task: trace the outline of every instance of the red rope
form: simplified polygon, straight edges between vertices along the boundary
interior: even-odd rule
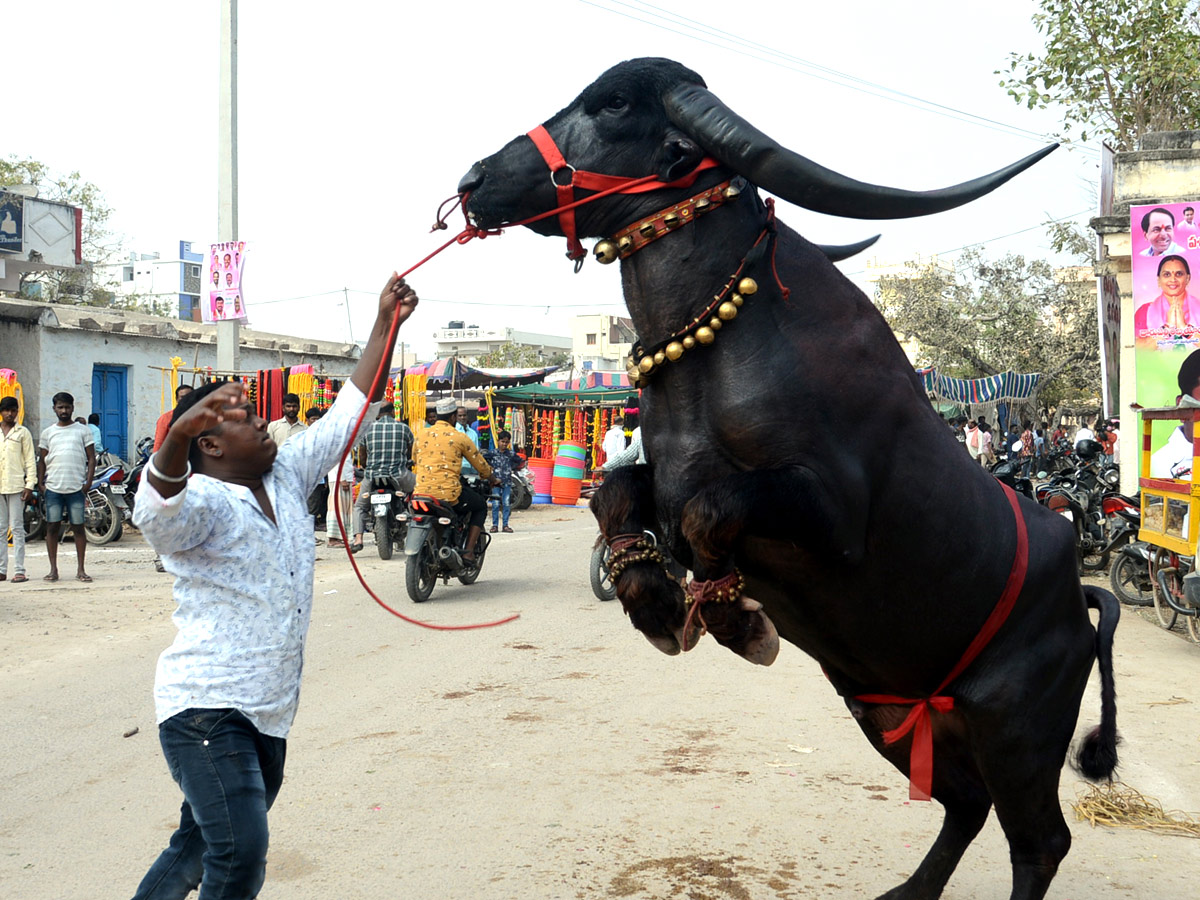
[[[1008,486],[1001,483],[1016,518],[1017,545],[1012,566],[1002,594],[985,623],[956,665],[928,698],[910,698],[880,694],[857,695],[856,699],[868,703],[888,705],[912,705],[913,709],[898,727],[883,733],[885,745],[893,744],[912,731],[913,739],[910,754],[910,799],[926,801],[931,799],[933,764],[933,745],[931,711],[946,713],[953,709],[954,697],[942,695],[942,691],[965,671],[999,630],[1009,616],[1022,589],[1028,563],[1028,543],[1026,525],[1020,510],[1017,495]]]

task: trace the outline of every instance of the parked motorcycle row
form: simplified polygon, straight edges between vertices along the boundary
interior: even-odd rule
[[[1079,569],[1083,572],[1098,572],[1108,568],[1111,589],[1121,602],[1135,606],[1153,606],[1161,626],[1170,630],[1182,614],[1192,639],[1200,642],[1200,619],[1193,611],[1200,607],[1200,573],[1193,572],[1195,560],[1138,540],[1141,517],[1139,498],[1122,495],[1117,489],[1120,473],[1116,465],[1102,462],[1097,450],[1086,442],[1078,451],[1063,441],[1030,476],[1023,478],[1020,460],[1005,460],[992,467],[994,477],[1067,519],[1075,530]]]

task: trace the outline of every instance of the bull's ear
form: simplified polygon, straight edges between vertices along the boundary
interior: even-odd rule
[[[682,132],[671,131],[660,146],[655,168],[659,179],[665,182],[670,182],[688,175],[704,159],[704,152],[696,142]]]

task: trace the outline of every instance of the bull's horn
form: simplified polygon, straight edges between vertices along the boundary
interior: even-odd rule
[[[754,183],[785,200],[820,213],[860,219],[882,219],[916,217],[952,209],[983,196],[1052,152],[1058,144],[1051,144],[1013,164],[988,175],[955,186],[931,191],[909,191],[859,182],[824,167],[784,147],[741,118],[704,87],[686,83],[668,90],[663,96],[668,118],[694,138],[707,152]]]
[[[840,261],[851,257],[870,247],[880,238],[878,234],[869,238],[850,244],[839,245],[817,244],[818,249],[832,262]]]

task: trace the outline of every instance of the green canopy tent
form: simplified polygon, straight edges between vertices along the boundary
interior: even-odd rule
[[[558,388],[552,385],[532,384],[496,390],[493,395],[494,399],[509,404],[519,403],[534,404],[544,404],[556,402],[573,403],[624,404],[629,399],[637,396],[638,390],[631,388],[608,388],[602,387],[579,389]]]

